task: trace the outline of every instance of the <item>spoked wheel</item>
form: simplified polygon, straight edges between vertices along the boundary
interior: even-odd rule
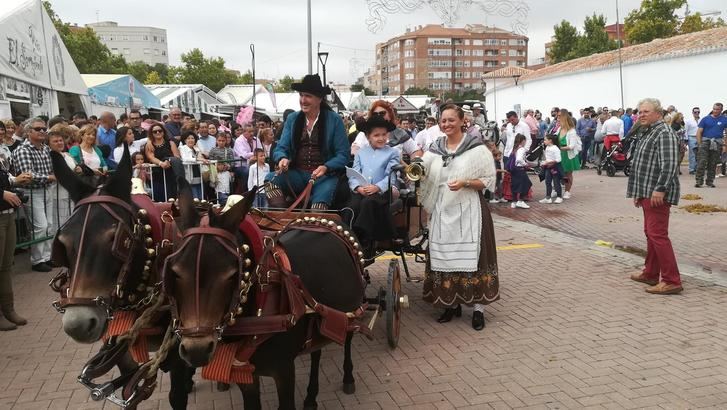
[[[386,327],[388,343],[391,348],[397,348],[400,332],[401,308],[408,307],[408,297],[402,294],[400,270],[399,262],[396,260],[391,260],[389,265],[387,281],[387,290],[385,298],[386,310]]]

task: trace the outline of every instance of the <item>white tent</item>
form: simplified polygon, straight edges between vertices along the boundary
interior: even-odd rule
[[[179,107],[183,112],[191,114],[198,118],[204,115],[218,116],[211,107],[225,103],[214,92],[202,84],[159,84],[155,85],[145,85],[160,101],[163,108],[170,109],[173,107]]]
[[[90,108],[87,89],[76,66],[40,0],[1,0],[0,5],[0,37],[7,45],[0,48],[0,117],[4,117],[11,108],[19,116],[53,115],[60,114],[70,116],[72,111]]]

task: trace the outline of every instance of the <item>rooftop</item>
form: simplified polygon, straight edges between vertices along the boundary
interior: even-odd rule
[[[500,28],[478,24],[468,24],[463,28],[452,28],[439,24],[427,24],[429,25],[418,26],[414,29],[392,39],[399,39],[412,38],[421,36],[436,37],[445,37],[468,38],[473,36],[487,33],[496,34],[505,34],[519,38],[527,39],[526,36],[519,35]]]
[[[623,65],[643,63],[651,61],[682,57],[727,50],[727,26],[663,39],[658,39],[651,42],[627,47],[621,49]],[[619,50],[615,50],[563,62],[543,68],[523,76],[520,81],[530,81],[555,76],[602,69],[618,65]]]

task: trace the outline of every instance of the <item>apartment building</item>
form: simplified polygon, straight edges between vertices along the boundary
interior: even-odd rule
[[[158,63],[169,65],[167,38],[166,30],[152,27],[136,26],[119,26],[117,22],[109,21],[101,22],[88,24],[86,26],[94,30],[101,42],[109,48],[112,53],[123,56],[125,60],[129,63],[137,61],[141,61],[153,66]]]
[[[366,73],[364,83],[378,88],[371,89],[384,94],[395,95],[400,94],[412,87],[426,88],[436,92],[476,89],[482,89],[481,75],[506,66],[526,67],[528,59],[528,38],[499,28],[473,23],[462,28],[448,28],[441,25],[432,25],[420,26],[376,46],[376,65]]]

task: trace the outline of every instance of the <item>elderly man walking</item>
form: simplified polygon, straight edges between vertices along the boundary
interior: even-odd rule
[[[644,229],[647,241],[647,253],[643,272],[631,276],[632,280],[652,285],[645,291],[654,294],[676,294],[682,291],[680,276],[676,259],[668,233],[670,206],[677,205],[680,195],[680,187],[678,176],[679,139],[669,126],[664,123],[662,116],[662,108],[659,99],[648,98],[641,101],[639,105],[639,124],[642,130],[641,136],[635,144],[633,156],[632,168],[627,187],[627,197],[632,198],[636,207],[641,207],[644,215]]]

